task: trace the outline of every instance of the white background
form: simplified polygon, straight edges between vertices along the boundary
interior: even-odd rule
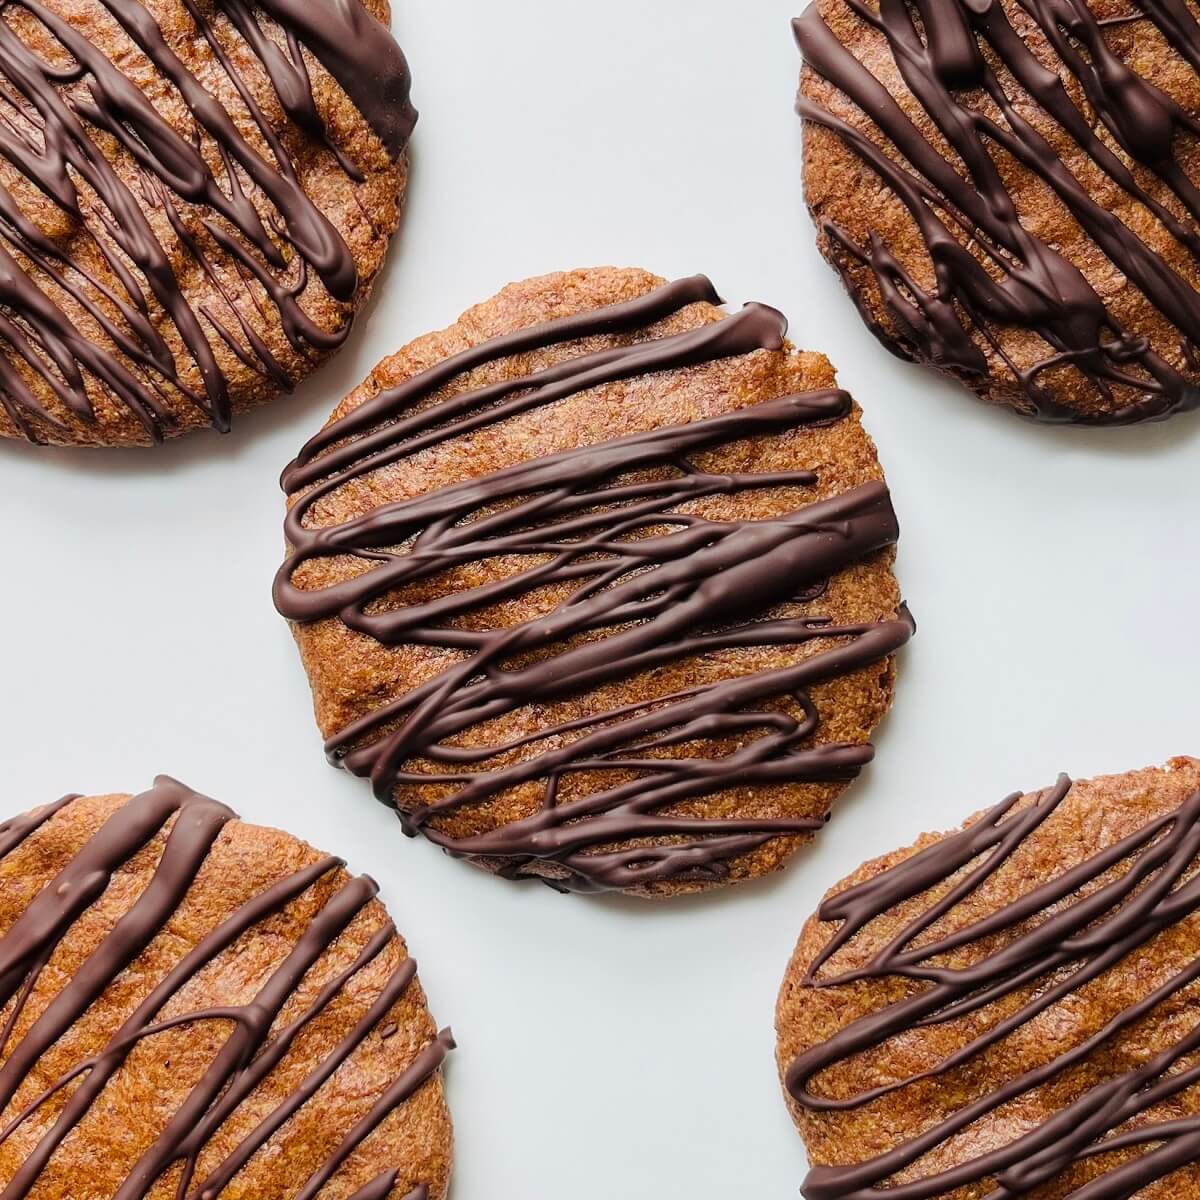
[[[791,110],[797,68],[787,0],[603,0],[413,0],[398,7],[394,26],[412,64],[419,121],[409,210],[372,309],[340,357],[292,399],[244,419],[227,439],[205,434],[155,452],[51,451],[0,445],[0,693],[5,815],[71,791],[141,790],[162,770],[230,803],[250,820],[284,826],[375,876],[417,958],[434,1013],[461,1041],[447,1074],[457,1136],[456,1200],[647,1200],[796,1196],[804,1154],[780,1098],[773,1060],[774,996],[797,931],[823,891],[863,860],[1065,770],[1080,776],[1143,766],[1198,748],[1200,574],[1196,559],[1198,417],[1132,430],[1085,432],[1032,426],[886,354],[867,332],[816,251],[800,188],[800,127]],[[787,311],[796,344],[826,352],[861,403],[886,467],[903,528],[898,572],[920,630],[903,657],[895,709],[877,736],[877,762],[843,800],[825,834],[782,875],[735,891],[666,905],[558,896],[543,887],[506,885],[406,838],[364,785],[325,766],[299,661],[268,594],[281,549],[279,471],[337,401],[382,356],[516,279],[563,267],[636,264],[670,276],[706,271],[733,306],[757,298]]]

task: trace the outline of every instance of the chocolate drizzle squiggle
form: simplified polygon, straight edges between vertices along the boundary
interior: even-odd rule
[[[821,720],[807,692],[812,685],[886,660],[913,632],[907,611],[877,624],[839,627],[823,619],[770,616],[771,609],[818,594],[828,577],[894,543],[898,531],[887,488],[872,482],[772,520],[711,520],[687,507],[699,498],[816,483],[811,471],[712,476],[689,461],[697,451],[847,417],[850,398],[837,390],[785,396],[710,418],[557,453],[380,507],[357,519],[325,527],[308,519],[322,499],[352,481],[417,452],[602,383],[782,347],[786,325],[780,313],[760,305],[683,333],[597,351],[422,407],[420,402],[465,371],[519,352],[568,343],[595,333],[638,330],[696,301],[718,302],[709,281],[697,277],[668,284],[633,301],[518,331],[474,347],[369,400],[315,437],[283,475],[285,489],[298,494],[285,523],[290,555],[277,576],[274,598],[281,614],[299,623],[334,618],[388,646],[423,645],[458,651],[457,663],[335,734],[326,745],[334,762],[371,780],[379,800],[401,807],[405,832],[424,835],[453,854],[487,860],[515,877],[541,860],[552,861],[569,890],[626,888],[665,880],[719,878],[729,861],[777,837],[810,833],[823,823],[820,818],[704,820],[671,812],[681,802],[746,786],[849,779],[873,756],[867,744],[807,745]],[[732,647],[793,646],[817,640],[824,647],[794,666],[738,677],[536,731],[506,744],[463,748],[460,736],[496,717],[577,695],[663,666]],[[529,816],[472,836],[450,836],[438,820],[539,781],[544,804]],[[398,590],[470,563],[521,557],[530,563],[497,580],[420,603],[387,603]],[[480,630],[461,618],[549,586],[568,584],[571,594],[551,611],[495,629]],[[294,578],[309,563],[348,554],[370,568],[338,584],[308,590]],[[567,800],[562,795],[569,777],[608,772],[632,773],[634,779]],[[661,757],[662,750],[759,732],[729,755]],[[417,807],[402,802],[405,790],[440,785],[444,797]],[[792,696],[803,714],[794,719],[770,703]]]
[[[1022,807],[1013,795],[979,819],[876,876],[825,900],[819,918],[841,926],[807,970],[806,986],[830,989],[864,980],[905,979],[927,986],[851,1023],[795,1059],[786,1074],[786,1089],[798,1104],[814,1113],[851,1110],[910,1085],[957,1069],[1111,969],[1166,929],[1200,911],[1200,793],[1126,837],[954,933],[924,940],[920,936],[983,885],[1057,809],[1072,788],[1066,777]],[[1148,1147],[1143,1153],[1123,1160],[1066,1194],[1073,1200],[1123,1200],[1188,1163],[1200,1162],[1200,1117],[1126,1124],[1199,1082],[1200,1025],[1169,1046],[1083,1093],[1048,1120],[1009,1143],[928,1175],[912,1174],[913,1164],[976,1121],[1030,1090],[1059,1078],[1200,979],[1199,958],[1131,1004],[1091,1035],[1031,1070],[998,1081],[997,1086],[894,1149],[852,1165],[813,1167],[802,1189],[808,1200],[924,1200],[990,1181],[993,1190],[977,1193],[998,1200],[1027,1194],[1079,1162],[1133,1147]],[[967,1016],[998,1003],[1002,1017],[939,1064],[924,1072],[862,1093],[831,1097],[815,1087],[823,1070],[913,1031]],[[942,894],[860,969],[821,973],[838,951],[885,912],[932,889]],[[944,955],[978,945],[983,953],[967,966],[944,966]],[[905,1182],[887,1182],[907,1169]]]
[[[159,441],[177,425],[170,400],[178,396],[201,409],[216,430],[228,430],[231,412],[228,384],[211,338],[283,389],[294,383],[237,308],[238,293],[260,288],[276,310],[288,341],[299,355],[327,352],[342,344],[349,326],[327,332],[306,314],[300,303],[312,269],[335,301],[350,302],[359,286],[355,262],[347,243],[303,189],[295,163],[217,37],[216,29],[194,0],[183,0],[197,28],[236,89],[271,154],[264,156],[240,131],[232,116],[178,56],[142,0],[96,0],[185,102],[195,129],[189,137],[166,120],[118,66],[76,26],[37,0],[9,0],[0,16],[0,97],[8,114],[0,126],[0,155],[72,220],[72,238],[85,236],[117,284],[110,287],[31,220],[11,191],[0,188],[0,407],[29,440],[43,441],[43,428],[62,431],[65,425],[45,407],[31,376],[76,419],[95,421],[93,387],[99,384],[133,412],[150,438]],[[250,0],[219,0],[219,6],[257,58],[290,119],[332,148],[317,111],[301,47],[307,47],[344,88],[393,157],[401,154],[413,123],[407,66],[390,34],[355,0],[258,0],[288,37],[287,53],[266,34]],[[213,280],[237,329],[208,307],[193,311],[171,260],[173,251],[157,235],[146,208],[161,210],[188,256]],[[51,64],[20,38],[7,15],[19,8],[34,18],[72,65]],[[186,217],[186,205],[208,210],[201,222],[206,235],[234,264],[226,279]],[[62,293],[84,309],[112,345],[102,344],[76,325],[54,297]],[[126,180],[103,150],[98,134],[113,138],[135,162],[141,179]],[[155,321],[157,305],[176,331],[189,362],[178,362]],[[225,167],[219,180],[205,161],[203,138],[214,144]],[[267,227],[246,190],[246,180],[274,209]],[[340,150],[333,152],[355,181],[363,178]]]
[[[384,985],[368,1011],[288,1097],[240,1142],[226,1159],[197,1181],[196,1165],[209,1140],[277,1066],[308,1026],[396,937],[390,921],[376,930],[352,965],[324,986],[308,1009],[279,1027],[279,1015],[305,976],[376,895],[376,883],[365,877],[348,879],[313,918],[288,955],[246,1005],[182,1013],[163,1021],[158,1014],[203,970],[244,935],[288,906],[343,863],[327,857],[286,877],[242,905],[186,953],[94,1056],[77,1064],[0,1127],[0,1144],[9,1139],[52,1099],[73,1085],[53,1122],[0,1192],[2,1200],[28,1197],[50,1161],[139,1043],[171,1028],[208,1022],[231,1027],[211,1064],[115,1194],[114,1200],[141,1200],[166,1172],[183,1164],[177,1194],[181,1200],[216,1200],[237,1174],[385,1019],[415,978],[415,963],[408,957]],[[0,1043],[0,1113],[4,1113],[41,1058],[162,932],[188,894],[211,849],[234,812],[162,776],[152,789],[119,808],[0,938],[0,1008],[15,1001]],[[37,976],[73,926],[109,886],[115,872],[166,829],[165,845],[151,882],[15,1044],[8,1043]],[[360,1143],[435,1074],[454,1042],[446,1030],[424,1047],[308,1181],[295,1200],[313,1200]],[[70,797],[0,826],[0,859],[78,798]],[[383,1200],[399,1178],[395,1171],[385,1173],[355,1193],[357,1200]],[[425,1200],[427,1189],[421,1184],[407,1200]]]
[[[1200,337],[1200,293],[1129,226],[1092,195],[1022,112],[1026,100],[1037,104],[1112,182],[1153,217],[1200,266],[1200,188],[1186,175],[1175,148],[1178,134],[1200,134],[1198,120],[1136,72],[1109,47],[1103,28],[1084,0],[1019,0],[1020,12],[1032,19],[1113,140],[1135,165],[1114,151],[1071,97],[1062,79],[1041,62],[998,0],[882,0],[876,11],[862,0],[843,0],[862,22],[883,34],[903,80],[964,168],[965,173],[925,136],[867,67],[839,42],[814,4],[793,25],[807,65],[866,113],[886,141],[882,144],[801,91],[797,109],[805,119],[835,132],[902,202],[920,231],[937,276],[934,289],[923,288],[879,237],[864,246],[832,218],[819,220],[831,254],[870,325],[893,350],[970,377],[985,377],[990,369],[978,339],[1006,359],[992,327],[1009,325],[1035,331],[1052,352],[1031,370],[1007,363],[1033,414],[1045,420],[1108,423],[1158,418],[1200,406],[1200,387],[1135,330],[1122,327],[1078,266],[1027,228],[1003,180],[993,146],[1008,154],[1049,188],[1108,259],[1177,328],[1187,366],[1194,369]],[[1142,13],[1185,60],[1200,71],[1200,26],[1181,0],[1136,0]],[[1106,402],[1106,410],[1087,413],[1059,404],[1038,379],[1047,370],[1064,364],[1083,372]],[[850,263],[869,269],[895,329],[882,332],[851,280]],[[1003,116],[1001,122],[970,101],[982,89]],[[1152,171],[1172,200],[1140,182],[1137,167]],[[1138,398],[1119,400],[1131,388]]]

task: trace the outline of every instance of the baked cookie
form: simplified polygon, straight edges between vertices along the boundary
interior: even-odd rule
[[[867,739],[892,700],[892,655],[913,633],[891,572],[897,524],[874,448],[826,359],[788,347],[782,314],[756,303],[728,316],[703,276],[668,283],[640,270],[570,271],[511,285],[445,331],[421,338],[379,365],[286,471],[288,557],[276,580],[276,607],[293,622],[331,760],[372,782],[376,796],[399,811],[405,830],[509,877],[538,876],[557,888],[671,894],[741,880],[773,869],[823,824],[836,797],[874,753]]]
[[[894,352],[951,373],[984,399],[1044,420],[1096,424],[1137,422],[1195,408],[1200,401],[1200,29],[1194,10],[1179,0],[817,0],[793,26],[805,59],[797,108],[806,121],[804,168],[807,197],[824,255],[838,271],[872,331]]]
[[[439,1068],[453,1040],[436,1032],[405,946],[375,895],[377,885],[284,833],[242,823],[225,807],[163,776],[140,796],[68,797],[0,825],[0,1192],[38,1200],[153,1200],[252,1197],[256,1200],[442,1200],[450,1171],[451,1135]]]
[[[414,121],[406,62],[387,30],[388,0],[9,0],[0,23],[0,436],[63,444],[118,445],[153,443],[203,425],[227,432],[233,414],[290,389],[345,340],[353,314],[366,296],[398,221],[407,178],[406,144]]]
[[[830,892],[803,932],[782,988],[777,1015],[780,1066],[793,1112],[814,1165],[801,1192],[811,1200],[1037,1197],[1041,1200],[1159,1200],[1200,1195],[1200,818],[1200,761],[1181,757],[1160,768],[1075,783],[1065,778],[1043,791],[1010,797],[951,834],[923,836],[915,845],[867,864]]]

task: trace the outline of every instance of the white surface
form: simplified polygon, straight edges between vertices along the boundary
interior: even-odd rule
[[[247,819],[284,826],[375,875],[418,960],[434,1012],[461,1040],[447,1075],[457,1134],[456,1200],[652,1200],[796,1196],[805,1161],[775,1082],[772,1023],[776,989],[799,926],[824,890],[863,860],[1065,769],[1080,776],[1143,766],[1196,748],[1199,570],[1195,556],[1197,418],[1141,429],[1093,433],[1032,427],[890,357],[872,340],[816,251],[799,189],[799,122],[790,114],[796,71],[787,0],[613,0],[587,5],[550,0],[399,3],[395,27],[413,66],[419,121],[409,213],[372,311],[341,356],[294,399],[240,421],[232,437],[199,436],[157,452],[55,452],[0,446],[0,527],[9,586],[0,590],[4,814],[71,791],[140,790],[164,770],[236,806]],[[545,888],[507,886],[407,839],[362,784],[325,766],[293,642],[268,597],[281,543],[278,470],[377,359],[513,280],[557,268],[603,264],[640,265],[670,276],[707,271],[732,304],[759,298],[788,312],[797,344],[827,352],[866,410],[904,525],[898,573],[921,629],[903,658],[896,706],[877,739],[878,761],[843,801],[828,831],[780,877],[737,891],[669,905],[559,897]]]

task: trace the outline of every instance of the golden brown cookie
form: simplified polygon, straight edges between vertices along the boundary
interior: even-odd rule
[[[227,432],[233,414],[291,389],[344,341],[397,226],[407,178],[406,146],[414,120],[406,61],[387,30],[388,0],[10,0],[0,19],[0,436],[67,445],[150,444],[203,425]]]
[[[1050,422],[1131,423],[1193,409],[1200,403],[1200,28],[1194,8],[1177,0],[818,0],[794,24],[805,61],[798,108],[806,123],[804,170],[806,191],[822,252],[840,274],[869,326],[891,351],[954,375],[984,399]]]
[[[801,1192],[810,1200],[1030,1198],[1034,1200],[1162,1200],[1200,1196],[1200,760],[1180,757],[1159,768],[1074,783],[1064,777],[1044,791],[1010,797],[951,834],[927,835],[910,847],[868,863],[830,891],[804,929],[784,982],[777,1011],[778,1053],[786,1090],[813,1166]]]
[[[407,949],[375,895],[377,885],[285,833],[242,823],[224,806],[162,776],[141,796],[68,797],[0,825],[0,1192],[14,1200],[143,1200],[250,1198],[264,1200],[443,1200],[450,1170],[451,1138],[439,1067],[453,1041],[433,1025]]]
[[[835,799],[873,754],[868,738],[892,700],[892,656],[913,632],[891,571],[898,526],[874,448],[826,359],[788,346],[782,314],[758,304],[728,316],[703,276],[668,283],[641,270],[599,269],[556,274],[511,285],[442,332],[423,337],[379,365],[286,471],[288,557],[276,580],[276,604],[293,623],[332,761],[371,780],[376,796],[399,811],[406,831],[509,877],[537,876],[559,888],[671,895],[770,872],[823,824]]]

